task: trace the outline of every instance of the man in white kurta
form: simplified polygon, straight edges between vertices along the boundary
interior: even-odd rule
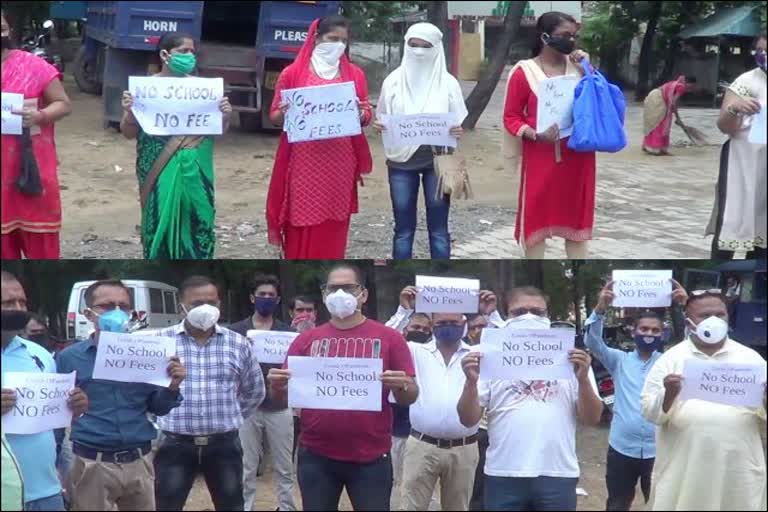
[[[727,324],[719,337],[721,341],[713,340],[710,333],[718,329],[696,329],[697,325],[707,320],[707,326],[712,327],[711,316],[727,321],[727,309],[723,296],[706,294],[701,296],[692,296],[686,308],[688,326],[691,332],[689,337],[669,350],[658,360],[648,376],[641,395],[642,412],[647,419],[657,424],[657,454],[653,477],[653,510],[766,510],[766,463],[761,437],[766,428],[766,414],[765,401],[760,408],[739,407],[692,399],[683,401],[678,398],[685,359],[693,358],[728,363],[765,364],[765,360],[755,351],[727,337]]]

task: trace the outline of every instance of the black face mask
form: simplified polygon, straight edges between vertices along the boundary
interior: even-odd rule
[[[546,45],[563,54],[568,55],[572,53],[575,49],[576,44],[572,39],[568,38],[559,37],[555,37],[545,34],[542,36]]]
[[[2,36],[2,49],[4,50],[13,48],[12,47],[11,41],[9,36]]]
[[[25,339],[32,341],[36,343],[44,348],[49,349],[49,345],[51,345],[51,341],[48,335],[44,333],[40,334],[36,334],[24,336]]]
[[[419,331],[409,331],[406,335],[406,340],[421,344],[427,343],[431,337],[431,334],[426,333]]]
[[[12,331],[10,332],[20,331],[24,329],[29,321],[30,317],[29,313],[25,311],[15,310],[2,310],[0,313],[1,327],[2,331]]]

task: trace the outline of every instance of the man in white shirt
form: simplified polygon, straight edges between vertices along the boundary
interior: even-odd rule
[[[599,425],[603,407],[590,365],[591,357],[584,350],[573,349],[568,358],[574,366],[574,377],[567,380],[541,381],[479,381],[479,363],[482,353],[470,352],[461,360],[466,380],[457,408],[461,423],[468,427],[478,424],[484,407],[487,411],[490,446],[486,454],[484,507],[488,510],[576,510],[576,488],[579,472],[575,443],[577,420],[586,425]],[[540,290],[530,287],[512,289],[508,297],[508,319],[503,325],[518,328],[549,328],[548,300]],[[492,292],[482,292],[481,297],[481,310],[495,308],[496,299]],[[490,317],[492,323],[497,324],[502,320],[495,311]]]

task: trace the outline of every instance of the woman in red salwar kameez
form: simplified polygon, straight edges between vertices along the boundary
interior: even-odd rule
[[[358,212],[357,185],[363,175],[372,171],[372,159],[365,135],[324,140],[290,143],[283,132],[278,148],[267,200],[267,219],[270,243],[282,246],[285,257],[289,259],[343,259],[345,255],[351,215]],[[281,99],[281,90],[354,81],[359,104],[361,124],[365,126],[372,120],[372,113],[368,100],[367,82],[361,69],[351,64],[345,52],[349,37],[349,22],[341,16],[333,16],[312,22],[305,42],[295,61],[283,71],[277,81],[270,117],[275,124],[281,124],[288,107]]]
[[[592,237],[595,197],[595,153],[576,153],[567,147],[568,138],[561,139],[556,125],[549,127],[536,127],[538,83],[547,78],[569,75],[580,76],[581,72],[574,64],[587,55],[574,47],[578,26],[574,18],[564,13],[551,12],[540,16],[537,26],[539,36],[534,58],[518,62],[510,73],[507,85],[503,119],[505,130],[505,157],[515,172],[520,172],[519,201],[515,235],[527,258],[544,258],[547,239],[555,237],[565,238],[568,258],[582,259],[587,257],[587,243]],[[556,161],[555,143],[560,146],[561,162]]]

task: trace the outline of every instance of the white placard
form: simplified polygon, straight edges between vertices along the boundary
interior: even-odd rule
[[[382,134],[384,146],[388,148],[396,148],[410,146],[419,146],[423,145],[455,148],[458,140],[449,133],[451,128],[457,125],[455,113],[444,113],[442,114],[387,115],[380,116],[380,121],[386,126]]]
[[[176,343],[175,338],[155,336],[146,336],[137,334],[115,333],[101,331],[99,335],[96,358],[93,374],[93,379],[98,379],[125,382],[141,382],[166,387],[170,385],[171,379],[167,372],[170,358],[176,354]]]
[[[288,89],[282,90],[282,100],[290,105],[286,114],[283,128],[290,143],[338,138],[359,135],[362,131],[355,87],[353,82],[340,83],[322,86]]]
[[[612,274],[614,298],[613,307],[670,307],[672,302],[672,270],[614,270]]]
[[[1,387],[15,390],[17,399],[13,410],[2,416],[2,429],[5,434],[33,434],[59,428],[70,427],[72,419],[72,412],[67,403],[70,391],[75,387],[76,371],[68,374],[59,374],[36,372],[8,372],[3,375],[4,381]]]
[[[757,114],[753,116],[750,130],[748,136],[749,143],[767,145],[766,123],[768,122],[767,111],[768,105],[761,105],[761,111]]]
[[[574,378],[574,366],[568,360],[568,352],[574,348],[575,331],[570,329],[519,329],[512,326],[498,329],[483,329],[481,337],[480,350],[483,354],[480,365],[480,377],[484,380],[546,380],[569,379]]]
[[[691,358],[684,360],[683,371],[683,381],[679,399],[683,400],[696,399],[736,406],[759,407],[763,404],[764,390],[764,385],[766,381],[766,364],[743,364],[721,363]]]
[[[223,115],[220,110],[219,104],[224,95],[222,78],[174,77],[144,77],[130,76],[129,81],[129,91],[133,97],[133,106],[132,111],[143,131],[151,135],[165,136],[170,135],[219,135],[223,133]]]
[[[254,353],[259,363],[274,364],[281,364],[285,362],[287,352],[291,344],[299,334],[294,332],[289,332],[258,330],[247,330],[247,338],[252,341],[254,349]]]
[[[21,94],[1,92],[2,113],[1,122],[3,135],[21,135],[23,121],[21,115],[13,114],[14,111],[19,111],[23,109],[24,101],[24,96]]]
[[[415,308],[418,313],[477,313],[479,309],[479,300],[480,284],[478,279],[446,278],[430,276],[417,276],[415,282],[417,293]]]
[[[561,139],[571,135],[573,127],[573,109],[575,89],[579,81],[578,77],[570,76],[548,78],[540,81],[538,91],[537,124],[537,133],[542,133],[555,124],[559,125]]]
[[[369,411],[382,411],[382,384],[380,378],[383,368],[383,360],[379,358],[336,358],[288,356],[287,361],[291,376],[288,382],[288,406],[292,408],[334,410]]]

